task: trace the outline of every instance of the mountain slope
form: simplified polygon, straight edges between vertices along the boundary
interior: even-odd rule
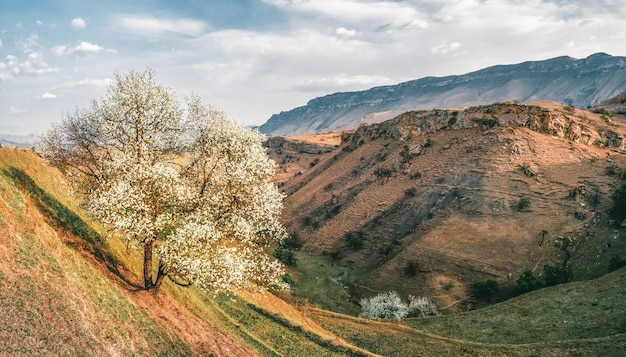
[[[442,77],[429,77],[389,86],[377,87],[362,91],[337,93],[313,99],[304,106],[274,115],[264,124],[260,126],[260,131],[269,135],[296,135],[326,131],[355,128],[364,123],[380,122],[391,118],[407,110],[460,107],[509,100],[518,100],[524,103],[541,100],[550,100],[569,104],[583,108],[600,102],[626,90],[626,58],[599,53],[583,59],[576,59],[564,56],[542,61],[530,61],[513,65],[498,65],[467,74]]]
[[[468,287],[472,282],[493,278],[510,290],[524,268],[540,273],[544,264],[565,265],[573,279],[589,279],[606,273],[609,257],[626,249],[623,231],[614,232],[607,215],[612,205],[611,195],[620,181],[621,170],[626,167],[626,131],[621,124],[607,123],[597,114],[550,102],[530,105],[500,103],[457,110],[440,110],[408,112],[386,122],[361,127],[353,133],[345,133],[341,146],[331,153],[318,156],[316,164],[288,180],[282,187],[287,195],[284,219],[290,232],[296,232],[306,251],[330,256],[337,265],[345,267],[345,275],[335,278],[358,298],[382,291],[398,290],[401,294],[434,296],[442,306],[462,310],[469,305]],[[274,154],[278,163],[288,153]],[[415,273],[405,273],[411,265]]]

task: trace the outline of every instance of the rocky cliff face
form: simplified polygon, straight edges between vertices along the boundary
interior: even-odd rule
[[[537,132],[544,133],[570,141],[587,145],[596,144],[619,150],[626,150],[626,139],[621,135],[609,124],[605,125],[599,124],[596,120],[592,126],[588,121],[592,113],[566,105],[559,108],[555,102],[556,109],[551,109],[538,105],[529,105],[510,103],[495,103],[495,104],[476,106],[461,110],[447,110],[413,111],[407,112],[393,119],[374,125],[360,127],[352,136],[346,136],[346,139],[351,141],[357,145],[365,139],[372,139],[383,136],[395,139],[408,140],[411,136],[431,134],[447,128],[454,129],[469,129],[479,127],[485,129],[489,129],[495,126],[508,127],[525,127]]]
[[[499,65],[463,75],[440,77],[429,77],[390,86],[376,87],[365,91],[337,93],[313,99],[305,106],[274,115],[259,128],[261,132],[271,135],[292,135],[355,128],[364,123],[382,122],[408,110],[462,107],[511,100],[516,100],[525,103],[542,100],[550,100],[568,104],[578,107],[589,107],[626,90],[626,57],[617,57],[599,53],[580,60],[565,56],[542,61],[531,61],[513,65]]]

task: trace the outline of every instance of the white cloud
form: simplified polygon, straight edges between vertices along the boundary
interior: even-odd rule
[[[42,99],[53,99],[57,98],[57,95],[47,92],[46,92],[39,97]]]
[[[461,43],[457,42],[447,43],[449,42],[445,41],[431,48],[431,52],[434,54],[444,54],[444,55],[455,50],[460,47],[461,47]]]
[[[354,30],[349,30],[344,27],[340,27],[335,30],[335,34],[340,37],[345,37],[343,38],[352,37],[354,36],[358,33]]]
[[[3,42],[1,38],[0,41],[0,50],[3,46]]]
[[[8,114],[12,115],[16,115],[28,112],[25,109],[12,106],[10,106],[9,109]]]
[[[18,57],[9,54],[5,59],[6,62],[0,62],[0,82],[7,82],[16,76],[24,74],[35,75],[50,74],[59,72],[59,68],[49,66],[45,60],[41,51],[29,53],[27,60],[20,62]]]
[[[36,20],[36,24],[39,26],[43,25],[43,22],[40,20]]]
[[[310,78],[295,85],[295,90],[306,91],[311,91],[328,90],[341,91],[347,88],[356,87],[371,87],[383,84],[387,84],[391,81],[388,77],[367,75],[348,75],[343,73],[335,76]]]
[[[152,17],[133,15],[121,16],[118,20],[120,26],[134,33],[152,35],[157,35],[169,32],[192,36],[198,36],[205,32],[206,26],[204,22],[192,19],[161,19]]]
[[[367,2],[355,0],[310,0],[306,1],[296,0],[264,0],[265,3],[290,11],[303,14],[313,14],[322,15],[330,18],[348,21],[355,23],[373,23],[377,27],[384,26],[395,27],[402,24],[405,28],[408,24],[413,27],[426,28],[428,24],[421,12],[413,5],[407,2],[379,1]]]
[[[82,29],[86,27],[86,21],[80,17],[79,17],[71,20],[71,27],[75,29]]]
[[[73,58],[82,57],[87,55],[101,52],[105,51],[113,53],[116,53],[117,51],[109,49],[105,49],[104,47],[85,41],[81,41],[77,46],[70,48],[60,45],[52,48],[52,53],[57,56],[68,56]]]
[[[64,83],[56,88],[72,88],[84,86],[101,87],[105,87],[113,83],[113,80],[109,78],[99,79],[90,78],[86,78],[78,81],[69,81]]]

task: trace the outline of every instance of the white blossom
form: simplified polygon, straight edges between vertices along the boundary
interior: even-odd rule
[[[265,252],[267,246],[284,239],[285,231],[279,220],[283,197],[272,181],[276,164],[268,158],[262,145],[263,135],[228,119],[222,111],[204,104],[198,97],[190,97],[185,113],[171,91],[155,83],[152,70],[141,73],[132,71],[125,75],[116,74],[116,80],[102,100],[93,102],[89,108],[77,111],[42,137],[43,156],[51,163],[64,169],[81,183],[87,199],[87,206],[94,216],[112,228],[132,246],[144,247],[144,276],[146,289],[157,289],[164,275],[181,284],[194,284],[212,291],[245,289],[286,288],[282,280],[283,266]],[[151,257],[159,264],[157,278],[152,276]]]

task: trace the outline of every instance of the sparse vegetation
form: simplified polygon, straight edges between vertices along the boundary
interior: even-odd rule
[[[624,183],[613,192],[612,196],[613,202],[613,206],[611,209],[611,215],[614,220],[619,224],[625,220],[626,220],[626,183]]]
[[[375,176],[378,178],[388,178],[392,176],[392,172],[390,169],[384,168],[377,168],[374,172]]]
[[[516,289],[516,293],[521,294],[535,290],[540,289],[546,286],[545,280],[540,276],[534,274],[532,270],[527,269],[521,274],[517,281]]]
[[[616,270],[622,267],[626,266],[626,257],[623,257],[618,255],[614,255],[610,258],[608,268],[609,272],[611,272]]]
[[[521,197],[517,202],[515,206],[516,210],[521,212],[527,210],[531,205],[531,200],[527,197]]]
[[[344,239],[346,242],[347,247],[353,250],[359,250],[363,248],[364,242],[364,238],[362,232],[358,232],[352,231],[353,232],[349,232],[344,235]]]
[[[545,286],[552,286],[560,284],[568,283],[568,275],[566,270],[561,266],[545,264],[543,268],[543,277],[545,281]]]
[[[498,122],[497,118],[481,118],[479,119],[474,119],[475,122],[482,127],[485,128],[489,129],[494,127]]]
[[[405,196],[409,197],[413,197],[417,195],[418,192],[417,189],[418,188],[412,187],[407,189],[404,192]]]
[[[418,269],[418,263],[414,261],[409,261],[411,262],[408,262],[404,269],[404,273],[405,275],[410,277],[414,277],[417,275]]]
[[[456,109],[455,111],[451,111],[450,114],[448,121],[448,127],[450,127],[454,125],[457,121],[458,117],[458,113],[459,113]]]
[[[293,250],[286,248],[282,246],[280,246],[275,249],[274,256],[280,261],[287,266],[292,267],[298,266],[297,265],[297,260],[293,251]]]
[[[471,287],[471,290],[474,297],[478,299],[484,300],[487,302],[491,302],[492,296],[499,291],[499,284],[497,280],[493,279],[489,279],[487,280],[474,282]]]

